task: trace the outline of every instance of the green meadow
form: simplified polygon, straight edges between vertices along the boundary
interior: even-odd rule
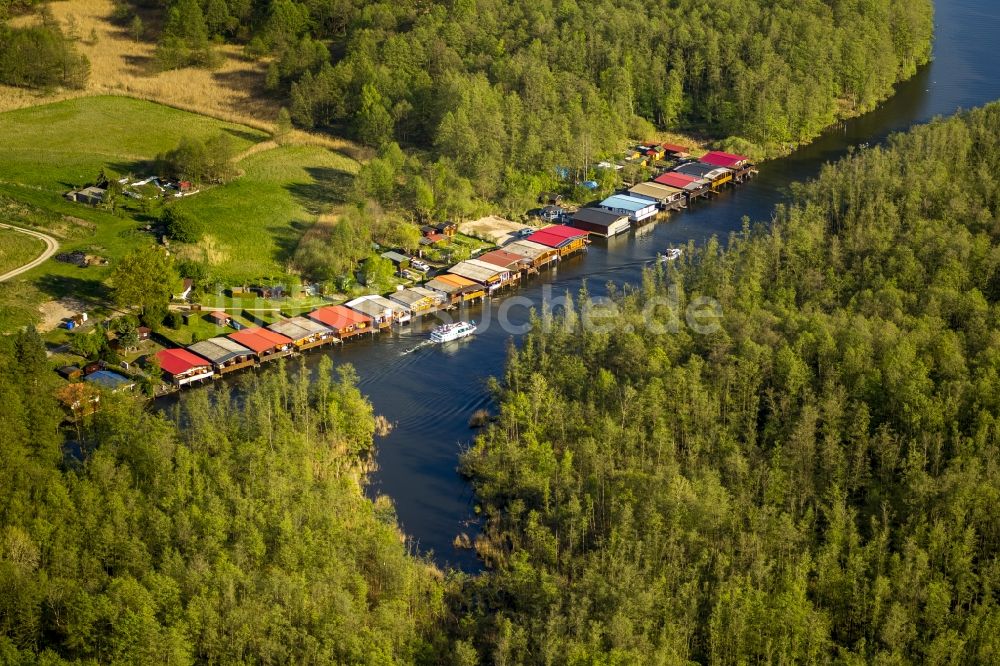
[[[207,138],[227,132],[241,153],[270,137],[260,131],[149,102],[119,96],[87,97],[0,114],[0,214],[9,223],[42,229],[59,239],[62,252],[78,250],[109,259],[110,266],[81,268],[52,259],[24,275],[42,299],[72,296],[96,308],[107,299],[105,281],[115,260],[141,244],[155,240],[144,228],[151,222],[130,202],[127,209],[115,214],[64,199],[65,192],[93,182],[102,168],[121,174],[152,175],[151,166],[156,155],[176,146],[183,137]],[[283,145],[251,151],[236,165],[241,175],[228,184],[204,188],[198,194],[168,203],[187,209],[202,221],[207,233],[198,245],[171,247],[177,255],[206,261],[214,278],[223,282],[246,282],[283,276],[300,237],[331,204],[337,202],[356,171],[357,163],[343,154],[319,146]]]
[[[3,274],[34,259],[40,255],[45,247],[43,241],[37,238],[11,230],[0,228],[0,274]]]

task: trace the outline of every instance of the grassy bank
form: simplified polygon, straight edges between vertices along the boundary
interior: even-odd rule
[[[3,274],[36,258],[41,254],[45,246],[42,240],[25,234],[7,229],[0,229],[0,274]]]

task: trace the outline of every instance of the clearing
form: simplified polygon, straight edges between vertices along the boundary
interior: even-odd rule
[[[182,255],[206,259],[223,279],[252,280],[283,275],[300,237],[330,205],[340,199],[358,165],[352,158],[320,145],[276,145],[265,132],[150,102],[125,97],[94,95],[0,114],[0,217],[18,226],[41,229],[60,240],[60,254],[78,250],[114,261],[141,244],[150,242],[150,235],[142,229],[152,221],[134,209],[119,215],[64,199],[65,191],[93,181],[103,166],[121,173],[146,174],[155,155],[175,146],[183,136],[207,138],[222,132],[231,135],[241,156],[237,166],[243,175],[229,184],[208,188],[175,204],[187,208],[204,222],[207,234],[198,245],[174,248]],[[23,274],[37,291],[20,291],[19,304],[36,292],[40,301],[71,295],[92,309],[106,305],[107,291],[104,282],[112,267],[83,268],[53,259]],[[0,317],[9,322],[24,323],[22,307],[16,316]]]
[[[0,228],[0,276],[31,261],[40,255],[45,247],[45,243],[40,239],[8,228]]]

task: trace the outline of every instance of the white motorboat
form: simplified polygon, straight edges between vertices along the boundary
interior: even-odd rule
[[[475,333],[477,329],[475,322],[469,322],[461,321],[456,323],[440,325],[431,331],[430,338],[432,342],[441,343],[448,342],[466,337]]]
[[[668,248],[664,254],[660,256],[660,261],[665,263],[666,262],[675,260],[681,257],[683,251],[679,248]]]

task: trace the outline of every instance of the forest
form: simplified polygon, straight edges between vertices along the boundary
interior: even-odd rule
[[[478,548],[491,569],[465,585],[462,636],[498,663],[706,663],[983,664],[1000,662],[1000,515],[1000,419],[1000,105],[922,126],[826,168],[766,224],[687,250],[683,261],[615,294],[614,331],[592,326],[601,315],[584,292],[560,313],[540,313],[534,330],[510,356],[506,375],[495,387],[500,408],[498,421],[463,458],[463,471],[473,479],[486,532]],[[688,326],[680,309],[702,296],[716,299],[722,309],[717,331],[701,335]]]
[[[585,289],[560,310],[538,312],[534,329],[510,355],[505,376],[494,381],[497,417],[463,456],[460,469],[473,481],[483,532],[475,545],[487,568],[476,577],[437,569],[408,549],[387,498],[368,499],[361,493],[377,427],[351,367],[324,360],[311,377],[300,365],[244,377],[238,386],[191,392],[179,405],[154,413],[121,396],[104,395],[76,421],[65,421],[41,339],[30,329],[0,342],[0,663],[399,663],[456,664],[997,663],[1000,658],[1000,516],[1000,181],[1000,103],[923,126],[828,166],[765,223],[686,251],[682,261],[647,272],[641,284],[610,290],[616,311],[607,330],[609,306],[595,304]],[[719,303],[718,326],[696,327],[685,321],[682,308],[704,296]]]
[[[64,429],[41,339],[31,331],[0,340],[0,512],[0,664],[356,663],[369,664],[432,662],[428,655],[444,652],[433,624],[443,611],[443,585],[432,565],[407,553],[388,501],[368,501],[360,491],[360,472],[369,457],[375,425],[371,406],[360,396],[352,369],[325,361],[316,374],[279,370],[247,378],[236,401],[228,390],[194,393],[167,417],[138,408],[132,399],[101,394],[99,410]]]
[[[758,156],[778,153],[807,140],[842,117],[870,109],[929,58],[933,25],[931,0],[828,0],[811,2],[758,0],[712,3],[689,0],[670,2],[544,2],[480,0],[352,2],[220,0],[173,0],[166,13],[159,51],[164,68],[210,63],[212,40],[242,42],[250,55],[268,59],[267,88],[286,103],[294,123],[348,134],[376,148],[395,140],[453,168],[483,197],[496,198],[511,173],[534,174],[563,166],[583,174],[587,167],[623,148],[626,139],[646,139],[658,130],[680,130],[719,140],[724,147]]]

